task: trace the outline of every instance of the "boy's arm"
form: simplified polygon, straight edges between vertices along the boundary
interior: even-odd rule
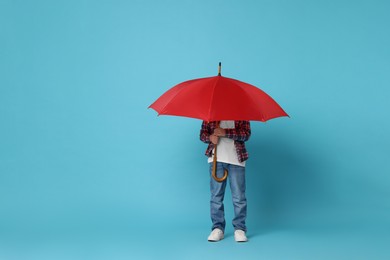
[[[205,143],[209,143],[211,142],[210,139],[210,133],[209,124],[205,121],[203,121],[200,132],[200,140]]]
[[[240,121],[235,129],[225,129],[225,137],[232,139],[236,141],[240,141],[244,142],[248,140],[249,140],[251,133],[250,122],[248,121]]]

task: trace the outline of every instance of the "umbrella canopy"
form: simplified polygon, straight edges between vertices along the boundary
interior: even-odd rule
[[[219,76],[195,79],[183,82],[171,88],[156,100],[150,107],[158,112],[159,115],[168,115],[181,116],[201,119],[207,121],[236,120],[260,121],[264,122],[277,117],[289,116],[268,94],[256,87],[247,83],[231,78],[218,75]]]

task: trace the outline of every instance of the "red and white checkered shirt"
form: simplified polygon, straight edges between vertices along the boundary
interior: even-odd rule
[[[239,162],[243,162],[247,160],[249,156],[245,146],[245,142],[250,138],[251,133],[250,122],[248,121],[235,121],[235,129],[225,129],[226,133],[225,137],[234,140],[234,142]],[[217,121],[213,121],[209,122],[203,121],[202,126],[200,132],[200,140],[203,142],[208,144],[205,154],[207,157],[211,157],[215,145],[210,141],[210,135],[212,135],[217,127]]]

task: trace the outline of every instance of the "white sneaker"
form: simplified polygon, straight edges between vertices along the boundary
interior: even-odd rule
[[[247,242],[248,240],[246,236],[245,231],[241,230],[235,230],[234,235],[235,241],[238,242]]]
[[[222,240],[224,238],[224,234],[222,230],[218,228],[215,228],[210,234],[208,238],[208,241],[212,242],[216,242]]]

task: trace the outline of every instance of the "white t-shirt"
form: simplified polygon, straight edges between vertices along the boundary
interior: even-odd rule
[[[217,147],[217,161],[220,162],[227,163],[240,166],[245,167],[245,161],[241,163],[242,162],[239,162],[236,150],[234,143],[234,140],[224,137],[220,137],[219,140]],[[235,127],[235,122],[233,121],[221,121],[220,124],[220,128],[227,129],[234,129]],[[208,163],[213,162],[213,158],[214,156],[213,154],[212,156],[208,158]],[[214,154],[214,150],[213,153]]]

